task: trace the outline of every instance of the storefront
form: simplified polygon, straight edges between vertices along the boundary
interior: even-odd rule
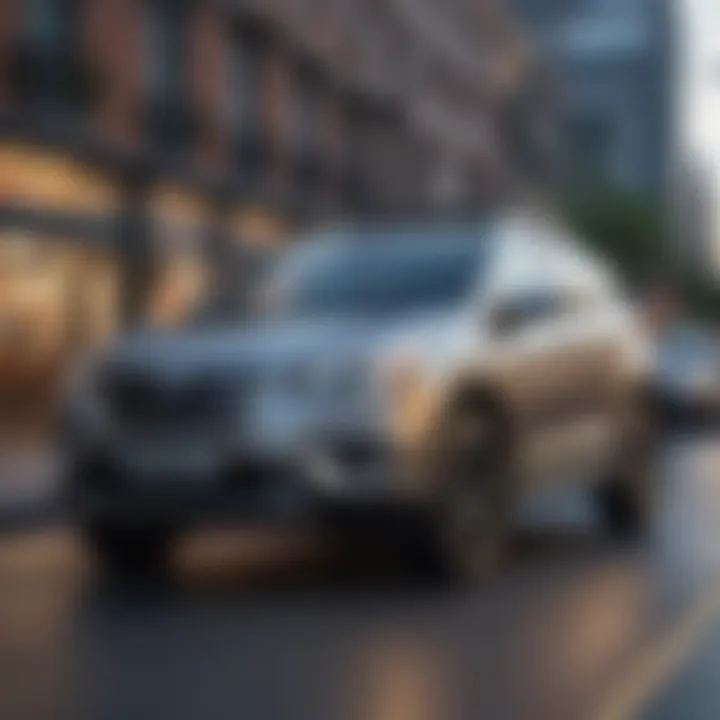
[[[208,290],[208,285],[211,281],[211,270],[202,244],[209,219],[208,207],[201,199],[181,188],[170,185],[160,185],[152,192],[149,203],[149,211],[153,221],[153,233],[156,256],[155,276],[148,303],[148,321],[153,324],[167,326],[183,324],[195,310]]]
[[[0,146],[0,257],[0,406],[4,422],[20,423],[28,416],[35,418],[49,409],[62,374],[70,359],[83,350],[104,343],[117,328],[118,277],[108,233],[108,218],[117,206],[118,191],[109,179],[66,156],[17,146]]]
[[[88,166],[66,154],[31,147],[0,144],[0,416],[0,423],[17,423],[20,417],[43,418],[52,407],[60,382],[70,364],[82,353],[105,344],[121,327],[122,276],[117,234],[119,213],[123,212],[121,190],[113,173]],[[212,222],[211,207],[202,196],[178,184],[158,182],[148,194],[146,211],[153,266],[145,316],[149,324],[176,325],[186,321],[215,283],[206,243]],[[225,238],[263,248],[279,244],[286,228],[271,214],[255,207],[229,212],[223,219]]]
[[[248,256],[248,248],[254,254],[267,253],[280,246],[287,231],[286,226],[276,215],[258,207],[243,207],[225,214],[220,218],[213,216],[214,208],[202,199],[179,187],[166,184],[159,185],[151,195],[150,209],[154,222],[154,233],[157,256],[156,280],[149,301],[148,317],[151,322],[162,325],[171,325],[185,322],[214,290],[223,291],[217,286],[228,282],[238,285],[249,282],[247,275],[253,271],[253,259]],[[224,242],[229,244],[219,262],[225,266],[217,269],[213,264],[210,232],[222,232]]]

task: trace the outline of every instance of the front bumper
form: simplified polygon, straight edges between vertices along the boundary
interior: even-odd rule
[[[141,471],[129,468],[122,459],[110,453],[97,451],[77,456],[69,463],[64,484],[67,501],[77,522],[158,522],[188,525],[217,521],[254,522],[304,522],[335,510],[385,507],[407,502],[398,490],[397,470],[389,453],[375,444],[356,444],[352,452],[339,453],[335,447],[332,461],[318,453],[282,458],[257,457],[219,461],[211,470],[165,470]]]

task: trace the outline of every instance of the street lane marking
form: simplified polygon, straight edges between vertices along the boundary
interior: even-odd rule
[[[597,711],[591,715],[592,720],[630,720],[637,717],[647,703],[680,668],[720,618],[720,582],[703,593],[693,605],[667,633],[641,657],[635,666]]]

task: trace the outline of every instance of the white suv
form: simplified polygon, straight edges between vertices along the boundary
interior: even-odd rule
[[[413,553],[456,577],[472,578],[487,572],[502,556],[514,503],[521,494],[572,478],[595,483],[601,510],[613,531],[633,534],[646,520],[652,496],[648,347],[606,268],[580,248],[559,225],[531,216],[509,214],[484,223],[359,226],[301,242],[280,261],[261,291],[257,320],[234,327],[140,332],[121,338],[112,349],[77,375],[66,404],[63,436],[70,459],[68,485],[81,529],[105,560],[115,565],[138,567],[160,559],[174,534],[192,524],[218,520],[329,519],[384,516]]]

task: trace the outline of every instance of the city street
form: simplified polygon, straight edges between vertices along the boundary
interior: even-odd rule
[[[564,494],[526,510],[511,560],[494,583],[470,593],[443,591],[410,580],[379,552],[337,557],[324,549],[316,538],[221,532],[197,533],[180,548],[172,580],[150,584],[109,582],[98,577],[68,528],[9,530],[0,541],[0,717],[17,719],[76,718],[309,718],[429,719],[436,718],[552,718],[613,717],[639,714],[659,692],[717,618],[713,581],[720,554],[720,493],[714,471],[720,454],[720,443],[708,438],[672,441],[663,462],[663,509],[657,529],[644,548],[628,549],[613,545],[597,531],[586,498]]]
[[[720,720],[720,56],[720,1],[366,0],[185,0],[8,0],[0,4],[0,720]],[[327,532],[327,514],[350,525],[368,508],[383,509],[359,533]],[[433,510],[423,529],[392,511],[420,509]],[[657,470],[658,494],[652,491],[657,428],[665,428]],[[459,581],[454,585],[419,569],[422,560]],[[397,548],[382,531],[390,517]],[[545,492],[525,503],[524,488]]]

